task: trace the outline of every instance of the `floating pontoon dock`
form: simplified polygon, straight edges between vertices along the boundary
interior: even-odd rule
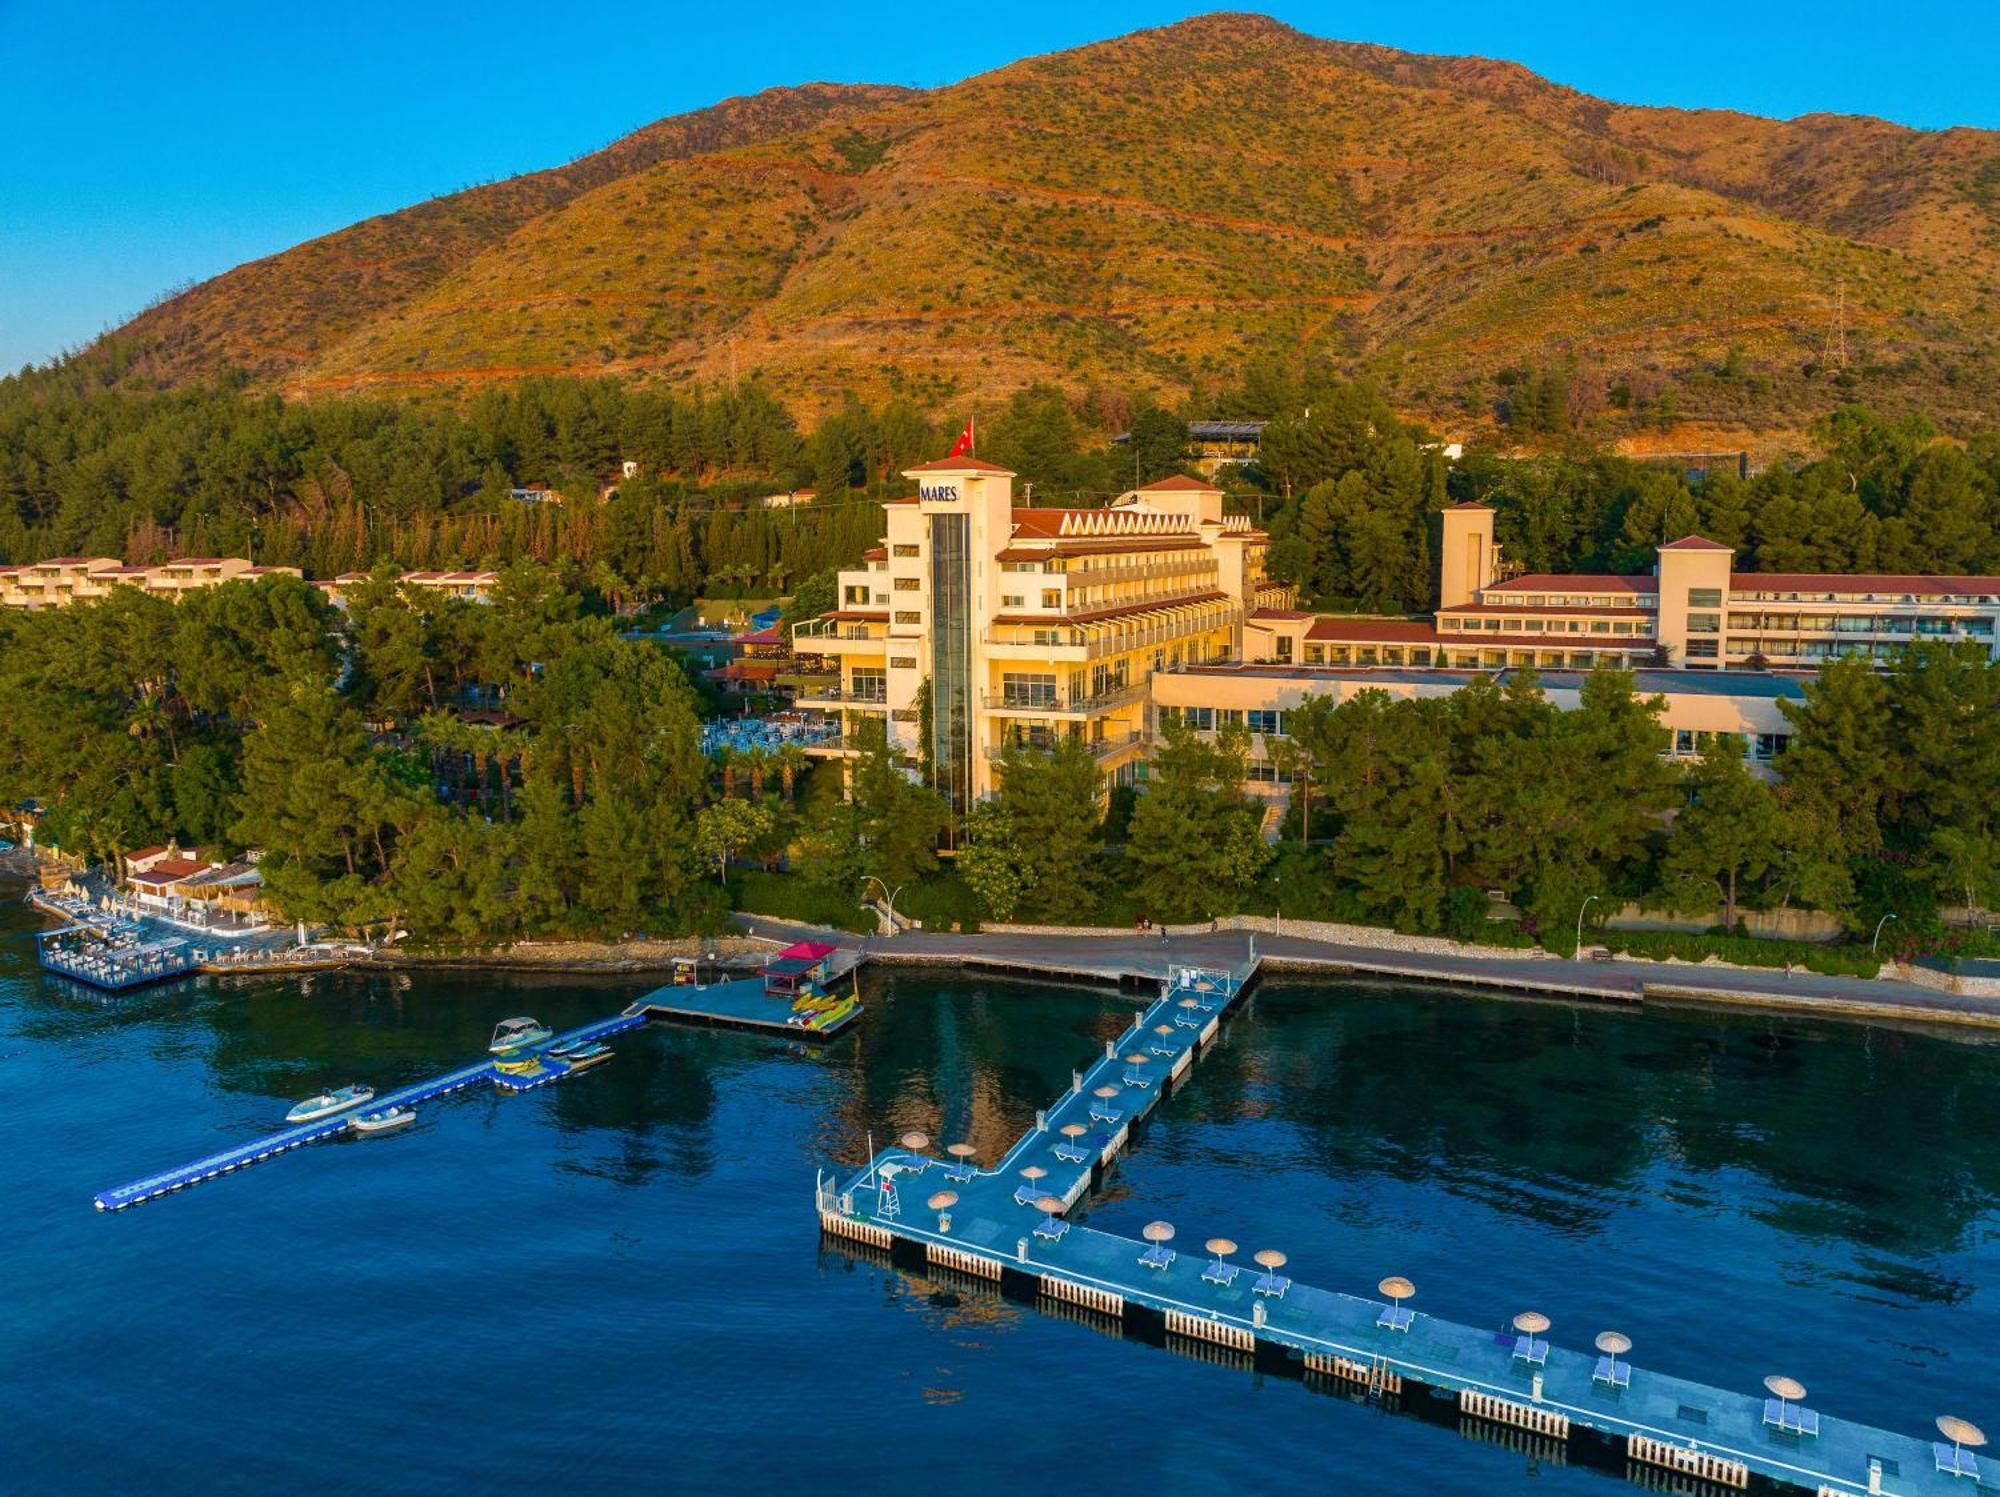
[[[156,1175],[99,1193],[94,1200],[99,1211],[115,1211],[255,1165],[304,1145],[341,1134],[357,1113],[378,1111],[397,1106],[409,1106],[466,1089],[484,1080],[512,1092],[527,1091],[563,1078],[571,1069],[562,1061],[541,1053],[536,1069],[521,1073],[500,1072],[491,1058],[376,1097],[331,1116],[290,1127],[260,1139]],[[590,1023],[551,1038],[538,1051],[571,1041],[599,1040],[645,1024],[646,1014],[629,1010],[614,1017]]]
[[[1566,1447],[1588,1440],[1611,1458],[1622,1452],[1632,1479],[1666,1490],[1743,1489],[1753,1478],[1821,1494],[1966,1494],[1991,1488],[1968,1451],[1858,1424],[1789,1404],[1641,1370],[1624,1361],[1560,1348],[1536,1334],[1476,1329],[1377,1301],[1297,1283],[1245,1262],[1216,1265],[1196,1243],[1177,1250],[1071,1224],[1035,1204],[1050,1195],[1068,1209],[1091,1188],[1145,1118],[1212,1040],[1255,965],[1221,971],[1174,970],[1157,1000],[1050,1105],[994,1169],[984,1171],[905,1150],[880,1154],[844,1184],[823,1174],[815,1191],[822,1231],[910,1261],[988,1281],[1070,1317],[1095,1315],[1162,1328],[1169,1338],[1220,1361],[1292,1365],[1386,1402],[1424,1391],[1502,1437]],[[940,1190],[957,1197],[942,1213],[926,1204]]]
[[[817,1027],[794,1021],[803,1017],[790,1003],[771,998],[761,977],[698,986],[683,984],[662,986],[639,999],[633,1007],[654,1020],[740,1029],[817,1042],[829,1041],[844,1032],[865,1011],[857,1001],[826,1010],[827,1016]],[[859,958],[838,967],[829,977],[829,983],[852,972],[859,962]]]

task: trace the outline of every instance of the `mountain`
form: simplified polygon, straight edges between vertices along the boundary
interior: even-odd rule
[[[760,372],[803,412],[896,391],[930,406],[992,400],[1038,379],[1177,394],[1234,378],[1257,355],[1318,356],[1378,379],[1401,406],[1465,428],[1482,422],[1517,371],[1562,370],[1574,408],[1661,442],[1800,428],[1814,413],[1851,400],[1926,412],[1949,430],[1991,423],[2000,389],[2000,132],[1911,130],[1872,119],[1813,115],[1792,120],[1609,104],[1504,62],[1422,56],[1311,37],[1262,17],[1225,13],[1025,61],[933,91],[822,85],[774,90],[654,124],[570,166],[473,189],[380,217],[214,278],[152,308],[112,337],[151,377],[177,382],[233,365],[298,396],[390,391],[451,395],[535,373],[618,373],[675,382]]]

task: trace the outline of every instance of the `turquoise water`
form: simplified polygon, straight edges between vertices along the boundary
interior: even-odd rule
[[[1615,1475],[1533,1459],[1439,1425],[1328,1397],[1291,1378],[1218,1368],[964,1287],[930,1282],[820,1243],[810,1205],[814,1168],[913,1126],[998,1153],[1132,1007],[1111,993],[947,973],[871,974],[865,1025],[824,1053],[726,1032],[653,1028],[618,1040],[616,1062],[528,1097],[477,1092],[429,1104],[413,1132],[319,1146],[114,1217],[90,1209],[95,1191],[272,1128],[293,1099],[356,1077],[387,1088],[477,1055],[495,1019],[521,1011],[568,1024],[621,1008],[645,981],[375,974],[194,982],[101,1002],[34,971],[28,911],[0,904],[0,1070],[9,1228],[0,1237],[0,1439],[8,1493],[262,1493],[335,1481],[359,1492],[729,1490],[838,1481],[882,1492],[1226,1492],[1631,1490]],[[1537,1307],[1572,1346],[1611,1325],[1634,1337],[1638,1363],[1749,1390],[1774,1370],[1802,1378],[1817,1408],[1921,1433],[1939,1411],[2000,1423],[2000,1049],[1958,1036],[1687,1012],[1626,1013],[1381,986],[1267,983],[1086,1208],[1088,1220],[1125,1232],[1163,1216],[1191,1243],[1215,1234],[1288,1250],[1298,1278],[1364,1292],[1391,1271],[1416,1280],[1419,1308],[1482,1325]]]

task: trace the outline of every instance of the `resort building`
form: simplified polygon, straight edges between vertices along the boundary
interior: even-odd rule
[[[1237,662],[1231,664],[1188,666],[1159,673],[1152,682],[1156,729],[1174,721],[1208,735],[1234,725],[1250,733],[1250,787],[1274,796],[1287,781],[1274,748],[1288,733],[1288,714],[1309,696],[1344,701],[1366,690],[1378,690],[1394,698],[1420,699],[1450,696],[1481,672],[1402,668],[1353,669]],[[1721,735],[1739,738],[1751,767],[1769,778],[1773,760],[1788,745],[1791,726],[1779,704],[1805,700],[1803,679],[1765,671],[1688,672],[1644,668],[1636,672],[1635,689],[1641,697],[1659,696],[1665,700],[1660,722],[1668,730],[1667,755],[1692,760],[1706,743]],[[1587,672],[1536,671],[1543,697],[1564,711],[1576,708]],[[1503,686],[1508,672],[1496,673]]]
[[[1659,547],[1654,572],[1637,575],[1505,575],[1490,507],[1465,502],[1443,512],[1439,606],[1433,619],[1344,617],[1275,609],[1251,615],[1246,624],[1244,654],[1248,659],[1308,665],[1489,670],[1528,666],[1543,670],[1586,670],[1600,664],[1714,670],[1732,667],[1812,669],[1836,655],[1860,654],[1887,661],[1916,639],[1972,641],[1994,651],[2000,615],[2000,577],[1808,574],[1736,572],[1731,548],[1695,535]]]
[[[797,705],[846,714],[880,714],[892,745],[911,761],[928,761],[939,786],[960,809],[992,790],[994,761],[1013,743],[1044,747],[1068,736],[1088,742],[1112,784],[1135,779],[1150,739],[1149,684],[1156,670],[1235,658],[1248,615],[1289,603],[1289,590],[1265,579],[1266,536],[1241,515],[1224,515],[1221,490],[1182,476],[1137,489],[1098,509],[1025,508],[1014,504],[1011,471],[964,456],[909,469],[919,495],[885,503],[887,535],[859,566],[839,573],[837,609],[794,628],[795,649],[828,663],[821,683],[800,688]]]
[[[175,599],[188,592],[235,580],[251,580],[270,575],[302,576],[298,568],[259,566],[241,558],[184,558],[149,566],[128,565],[113,558],[62,557],[36,563],[0,567],[0,606],[40,610],[107,598],[115,587],[130,586],[155,596]]]
[[[395,580],[406,586],[442,593],[469,601],[486,602],[500,581],[500,574],[494,570],[473,570],[457,571],[424,570],[399,573]],[[356,571],[342,574],[331,581],[315,583],[335,606],[345,607],[347,590],[370,580],[372,573]]]

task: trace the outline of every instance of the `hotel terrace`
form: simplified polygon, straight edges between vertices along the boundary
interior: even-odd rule
[[[1247,614],[1289,603],[1288,590],[1264,579],[1266,536],[1241,516],[1223,514],[1220,489],[1179,476],[1133,491],[1101,509],[1022,508],[1013,504],[1011,471],[968,456],[912,468],[919,496],[886,502],[887,534],[859,567],[839,573],[837,609],[794,628],[795,649],[826,661],[828,672],[799,691],[798,706],[883,715],[892,746],[912,758],[926,748],[941,787],[961,809],[993,789],[992,763],[1012,742],[1044,747],[1071,736],[1090,744],[1112,784],[1135,779],[1150,736],[1150,682],[1156,670],[1236,658]]]
[[[466,570],[458,571],[422,570],[399,573],[393,580],[406,586],[442,593],[469,601],[487,602],[499,581],[499,572],[492,570]],[[347,590],[369,581],[372,573],[356,571],[345,573],[330,581],[322,581],[315,584],[335,606],[345,607]]]
[[[0,606],[28,609],[45,609],[108,597],[114,587],[132,586],[152,595],[175,599],[184,593],[235,580],[250,580],[274,574],[302,576],[298,568],[258,566],[240,558],[185,558],[148,566],[127,565],[113,558],[64,557],[31,564],[0,566]]]

